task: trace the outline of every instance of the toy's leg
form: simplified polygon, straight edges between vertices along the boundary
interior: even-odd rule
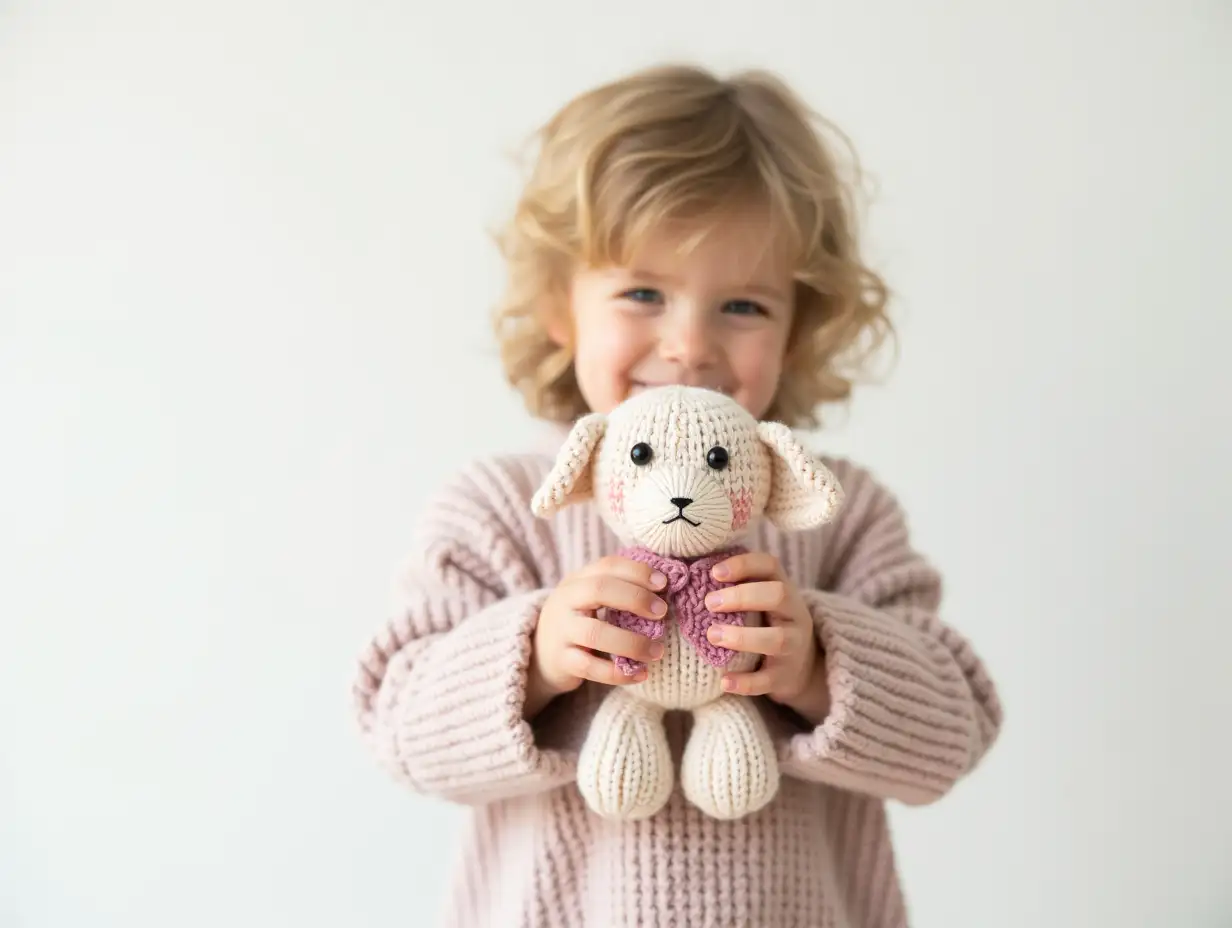
[[[646,818],[660,810],[669,798],[674,783],[672,757],[663,723],[664,709],[638,699],[622,687],[615,687],[606,696],[591,724],[578,760],[578,786],[589,806],[598,814],[607,818],[625,820]]]
[[[694,726],[685,749],[681,766],[681,787],[689,801],[710,816],[722,819],[736,819],[760,809],[774,797],[779,784],[779,772],[774,745],[764,723],[755,706],[745,698],[726,694],[713,702],[697,708],[694,714]]]

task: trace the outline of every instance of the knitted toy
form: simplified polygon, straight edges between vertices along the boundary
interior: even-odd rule
[[[762,515],[782,531],[809,529],[829,521],[842,503],[842,491],[834,475],[805,449],[788,427],[778,422],[759,422],[729,396],[698,388],[671,386],[650,389],[633,396],[607,415],[587,414],[575,423],[546,480],[531,501],[534,514],[545,518],[567,504],[591,499],[624,545],[622,555],[651,564],[670,579],[664,594],[670,608],[664,620],[656,621],[613,610],[600,610],[599,618],[663,641],[665,654],[649,666],[646,681],[610,688],[591,723],[578,759],[578,786],[591,809],[607,818],[632,820],[651,816],[664,806],[674,787],[673,763],[663,722],[665,710],[691,710],[694,723],[681,758],[680,784],[686,799],[710,816],[733,820],[760,809],[776,795],[779,775],[775,749],[760,713],[749,698],[725,693],[720,686],[724,672],[754,670],[760,657],[711,645],[706,634],[711,623],[761,625],[761,614],[711,614],[704,605],[705,594],[722,586],[709,572],[716,562],[746,549],[737,542]],[[618,655],[613,660],[628,675],[638,672],[643,666]]]

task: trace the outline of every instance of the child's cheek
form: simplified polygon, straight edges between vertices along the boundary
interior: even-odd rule
[[[607,497],[610,510],[617,519],[624,519],[624,484],[622,479],[618,477],[613,477],[609,483]]]
[[[752,492],[748,489],[729,491],[729,497],[732,503],[733,517],[732,530],[742,530],[748,523],[750,518],[752,506]]]

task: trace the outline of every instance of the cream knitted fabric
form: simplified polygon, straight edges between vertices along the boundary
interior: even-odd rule
[[[621,687],[613,687],[592,720],[589,734],[578,759],[578,787],[591,809],[608,818],[634,820],[648,817],[659,811],[668,800],[674,784],[673,761],[663,722],[665,711],[661,706],[634,697]]]
[[[618,535],[660,557],[698,558],[732,546],[764,512],[776,526],[805,530],[829,522],[841,504],[841,488],[825,464],[810,455],[786,426],[760,423],[733,399],[715,391],[668,385],[637,394],[607,414],[589,414],[575,425],[531,506],[538,516],[551,516],[563,506],[598,498],[598,513]],[[669,798],[674,773],[659,762],[668,756],[662,709],[697,711],[696,740],[686,746],[680,775],[684,796],[712,816],[737,819],[770,803],[780,782],[777,761],[765,724],[743,697],[725,695],[720,687],[724,670],[747,671],[757,667],[756,654],[732,653],[726,668],[704,660],[713,649],[686,636],[686,629],[697,626],[691,608],[682,612],[678,597],[662,624],[666,644],[663,657],[647,667],[647,681],[611,690],[580,751],[579,786],[591,809],[608,818],[643,818],[655,814]],[[650,703],[659,711],[637,711],[630,701]],[[686,596],[686,606],[701,607]]]
[[[662,555],[694,558],[718,549],[744,533],[751,521],[762,514],[780,529],[807,530],[829,521],[842,503],[842,487],[823,463],[810,454],[787,426],[777,423],[760,423],[729,396],[699,388],[668,386],[638,393],[608,414],[588,413],[571,429],[551,471],[531,502],[536,515],[547,515],[570,503],[595,498],[600,514],[626,543],[643,545]],[[688,498],[687,513],[670,501]],[[721,464],[714,463],[714,452],[721,452]]]
[[[779,772],[775,748],[766,726],[751,700],[726,694],[695,709],[693,726],[684,749],[680,772],[682,791],[689,800],[707,814],[717,818],[735,819],[760,809],[773,799],[779,784]]]
[[[911,545],[903,517],[893,497],[864,471],[847,461],[825,460],[846,494],[836,521],[820,529],[783,534],[763,520],[750,527],[746,545],[775,555],[807,599],[824,649],[833,710],[816,729],[764,699],[755,703],[773,741],[782,778],[772,802],[740,820],[716,819],[687,801],[678,786],[658,814],[634,821],[611,821],[590,813],[577,786],[579,749],[606,694],[590,684],[551,703],[530,725],[523,720],[526,676],[537,609],[561,578],[622,545],[591,504],[569,506],[547,521],[532,515],[529,500],[553,468],[551,455],[518,455],[474,464],[436,495],[420,521],[394,612],[363,651],[354,686],[356,715],[374,756],[406,789],[471,807],[454,882],[442,919],[444,925],[513,928],[708,926],[900,928],[908,924],[884,804],[889,800],[918,805],[942,798],[975,767],[998,735],[1002,710],[993,684],[969,642],[939,618],[940,577]],[[668,712],[664,722],[673,759],[692,741],[689,715]],[[404,923],[424,924],[423,912],[412,906]],[[422,843],[424,835],[388,836]]]

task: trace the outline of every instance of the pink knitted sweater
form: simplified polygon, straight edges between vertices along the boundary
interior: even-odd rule
[[[522,720],[527,670],[538,607],[562,576],[620,547],[589,504],[570,507],[548,521],[531,516],[529,500],[552,463],[548,456],[523,455],[477,464],[455,479],[429,506],[404,578],[398,611],[364,651],[354,690],[359,724],[379,762],[410,789],[473,809],[443,921],[451,926],[707,926],[899,928],[908,924],[884,810],[887,799],[916,805],[938,800],[975,766],[997,736],[1002,714],[993,683],[966,639],[939,620],[940,576],[911,546],[901,511],[890,494],[850,462],[826,460],[847,493],[838,521],[817,531],[785,535],[762,523],[745,544],[775,554],[808,601],[825,656],[833,709],[819,728],[767,700],[759,703],[778,745],[783,781],[775,801],[745,820],[708,819],[676,793],[659,815],[644,821],[616,824],[589,813],[575,785],[575,760],[600,688],[590,684],[553,702],[530,723]],[[677,760],[689,717],[669,713],[668,728]]]

